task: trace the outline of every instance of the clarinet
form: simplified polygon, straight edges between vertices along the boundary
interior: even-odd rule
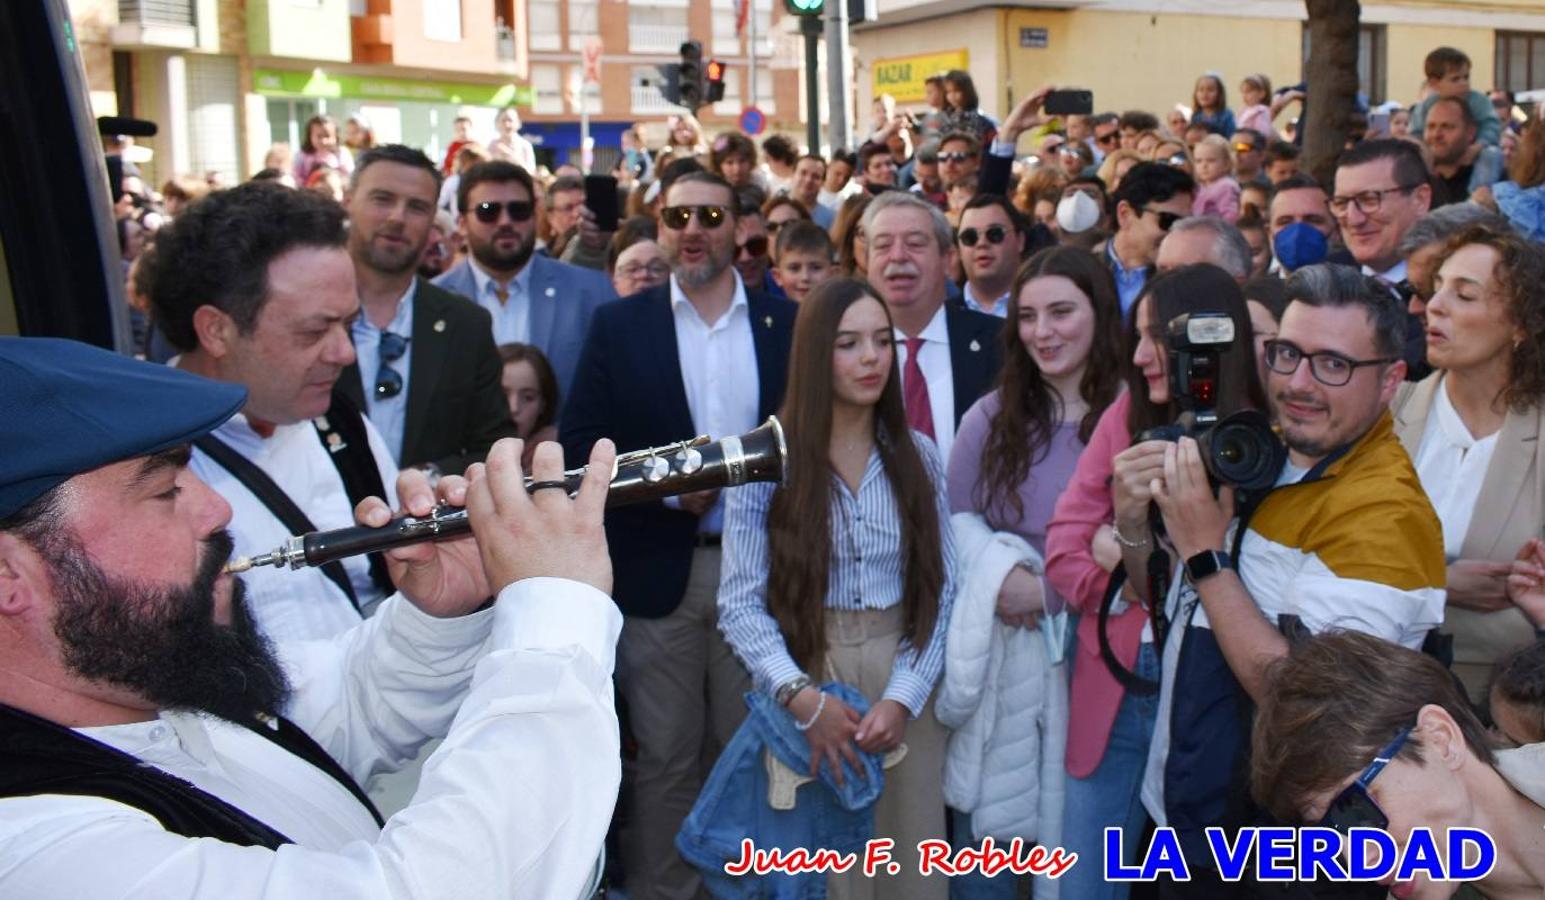
[[[776,417],[772,417],[753,431],[714,442],[702,436],[668,445],[620,454],[615,461],[606,502],[607,507],[642,503],[676,495],[755,482],[782,482],[786,476],[787,450],[783,429]],[[466,510],[442,505],[426,517],[401,516],[381,527],[358,526],[294,536],[269,553],[232,559],[224,568],[227,573],[238,573],[261,566],[296,569],[323,565],[339,559],[427,541],[448,539],[470,533],[472,524]],[[572,497],[579,489],[588,468],[580,468],[563,473],[564,490]],[[528,492],[532,490],[533,478],[525,479]]]

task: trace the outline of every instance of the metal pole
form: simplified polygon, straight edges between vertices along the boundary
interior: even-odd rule
[[[749,60],[746,84],[748,97],[744,98],[743,107],[752,107],[758,105],[757,84],[758,80],[757,63],[757,12],[755,0],[743,0],[747,5],[747,25],[746,30]]]
[[[805,76],[807,119],[807,142],[811,153],[820,153],[819,69],[818,39],[822,32],[822,24],[817,16],[803,16],[800,23],[805,45]]]
[[[826,4],[825,30],[829,117],[828,135],[832,150],[851,148],[852,139],[848,118],[848,105],[849,89],[846,60],[847,55],[848,21],[847,0],[829,0]]]

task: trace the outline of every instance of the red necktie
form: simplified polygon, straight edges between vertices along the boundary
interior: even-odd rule
[[[904,367],[904,403],[907,413],[908,424],[912,428],[936,439],[927,382],[921,370],[917,356],[925,340],[920,337],[908,337],[904,339],[909,354]]]

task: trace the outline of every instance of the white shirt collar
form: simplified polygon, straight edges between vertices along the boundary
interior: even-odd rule
[[[980,303],[980,298],[975,296],[973,286],[967,280],[962,292],[968,308],[972,310],[1001,316],[1000,308],[1006,312],[1007,302],[1013,290],[1006,291],[1001,295],[993,299],[991,303],[985,307]]]
[[[734,280],[734,291],[730,307],[719,321],[727,321],[739,309],[744,309],[749,313],[747,296],[743,282],[737,270],[731,265],[730,271]],[[674,272],[669,279],[670,301],[674,312],[681,312],[684,306],[695,316],[701,317],[682,289]]]
[[[1377,272],[1366,265],[1360,266],[1363,274],[1378,278],[1392,285],[1399,283],[1407,279],[1407,262],[1402,259],[1393,266],[1384,272]]]
[[[942,303],[934,315],[919,335],[925,342],[936,342],[948,345],[949,339],[944,305]],[[895,340],[905,342],[907,336],[899,327],[895,329]]]

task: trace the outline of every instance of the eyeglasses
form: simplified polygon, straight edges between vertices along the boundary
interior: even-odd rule
[[[958,239],[959,243],[968,248],[973,247],[977,244],[980,238],[984,237],[988,243],[995,245],[1002,244],[1006,239],[1008,235],[1007,229],[1000,225],[991,225],[986,228],[983,233],[974,228],[966,228],[959,232]]]
[[[1334,196],[1329,199],[1329,207],[1334,215],[1340,217],[1345,215],[1351,205],[1355,204],[1358,210],[1366,216],[1375,215],[1381,208],[1385,195],[1393,193],[1408,193],[1416,188],[1419,184],[1413,184],[1385,189],[1365,191],[1352,195],[1342,195]]]
[[[964,152],[942,152],[937,154],[938,161],[942,163],[944,162],[961,163],[973,158],[974,155]]]
[[[1294,375],[1303,360],[1309,360],[1311,373],[1314,379],[1327,386],[1338,387],[1346,385],[1358,368],[1392,363],[1398,361],[1399,357],[1392,357],[1363,360],[1355,360],[1333,351],[1307,353],[1291,342],[1280,340],[1271,340],[1264,343],[1266,365],[1273,372],[1284,375]]]
[[[476,205],[472,210],[476,218],[484,224],[494,224],[498,222],[502,212],[507,212],[511,221],[520,222],[531,220],[536,206],[530,201],[510,201],[503,203],[492,201],[485,201]]]
[[[1102,136],[1097,134],[1095,137],[1095,142],[1100,145],[1106,145],[1113,144],[1119,141],[1119,132],[1113,131]]]
[[[660,259],[646,263],[630,263],[618,268],[616,272],[626,278],[634,279],[647,275],[648,277],[662,280],[669,276],[670,268],[668,264]]]
[[[1253,152],[1256,148],[1253,144],[1247,143],[1234,143],[1233,148],[1236,153],[1246,153]]]
[[[766,236],[758,235],[749,238],[743,243],[736,244],[738,252],[747,254],[752,257],[760,257],[766,255],[769,247],[769,241]]]
[[[1171,166],[1178,167],[1186,165],[1189,161],[1186,155],[1182,153],[1176,153],[1168,157],[1165,162]]]
[[[714,229],[723,224],[728,215],[727,207],[714,205],[700,205],[698,206],[672,206],[663,208],[661,212],[661,222],[667,227],[673,230],[685,229],[695,211],[699,225],[707,229]]]
[[[1152,210],[1158,220],[1158,224],[1161,231],[1166,232],[1170,231],[1174,224],[1186,216],[1185,214],[1156,210]],[[1137,211],[1139,215],[1149,211],[1145,208],[1139,207]]]
[[[1407,726],[1386,746],[1375,757],[1354,782],[1336,796],[1331,802],[1320,824],[1346,834],[1350,828],[1365,828],[1384,829],[1390,824],[1387,816],[1372,797],[1368,790],[1371,784],[1387,764],[1396,757],[1409,738],[1412,728]]]
[[[378,350],[379,365],[374,391],[377,399],[390,399],[400,394],[405,384],[402,375],[389,365],[404,356],[407,348],[408,338],[390,331],[383,331],[379,339]]]

